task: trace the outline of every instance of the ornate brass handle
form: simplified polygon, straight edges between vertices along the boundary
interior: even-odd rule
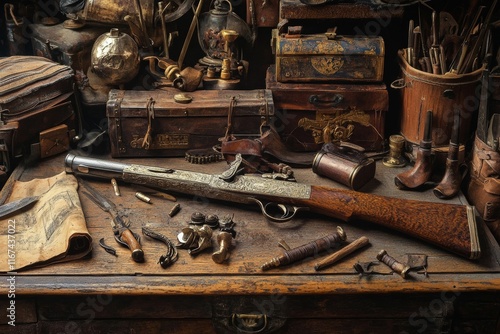
[[[268,323],[267,315],[261,314],[233,314],[231,318],[232,325],[240,332],[247,333],[259,333],[267,329]]]

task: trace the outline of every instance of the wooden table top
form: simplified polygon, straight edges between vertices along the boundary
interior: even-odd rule
[[[108,181],[87,180],[96,188],[115,203],[131,222],[130,228],[141,234],[141,226],[147,226],[165,235],[175,243],[182,228],[187,226],[192,213],[197,211],[220,216],[232,215],[237,233],[229,260],[222,264],[216,264],[211,257],[213,250],[206,250],[195,256],[190,256],[185,249],[179,249],[179,260],[165,270],[157,263],[159,256],[165,253],[166,245],[142,235],[142,244],[145,254],[145,263],[132,262],[129,250],[116,244],[109,223],[110,217],[85,196],[80,197],[88,228],[93,240],[93,251],[88,258],[18,272],[16,284],[18,294],[36,295],[49,294],[97,293],[143,295],[165,294],[174,295],[260,295],[277,293],[298,295],[317,294],[387,293],[394,292],[406,293],[448,291],[498,291],[500,287],[500,248],[482,221],[478,220],[482,253],[480,260],[467,260],[423,242],[374,224],[356,221],[347,223],[311,213],[302,213],[291,222],[279,224],[266,221],[258,208],[198,199],[175,194],[182,210],[171,219],[168,214],[175,203],[161,198],[153,198],[152,205],[141,201],[134,197],[138,187],[120,182],[121,197],[116,197]],[[328,253],[306,259],[294,264],[262,271],[260,265],[283,253],[277,242],[282,239],[293,248],[335,232],[337,226],[341,226],[347,234],[347,240],[352,241],[362,236],[369,238],[371,244],[329,267],[317,272],[313,266]],[[377,261],[376,254],[383,248],[393,257],[404,262],[407,254],[424,254],[428,256],[427,278],[422,272],[411,272],[409,279],[403,279],[383,264],[373,266],[374,274],[361,277],[352,267],[357,262]],[[394,187],[393,178],[404,169],[391,169],[377,163],[376,177],[360,191],[392,197],[402,197],[428,201],[439,201],[430,190],[425,192],[403,192]],[[225,162],[202,165],[189,164],[182,158],[121,159],[117,161],[211,173],[221,173],[228,167]],[[64,170],[64,154],[43,161],[33,167],[17,169],[11,177],[24,181],[56,175]],[[302,183],[345,188],[337,183],[314,174],[311,169],[297,169],[295,173],[297,181]],[[109,254],[97,244],[101,238],[117,249],[118,257]],[[451,201],[455,203],[467,203],[462,195]],[[6,200],[6,185],[0,194],[0,200]],[[6,293],[4,284],[0,289],[0,293]],[[219,249],[215,241],[213,249]]]

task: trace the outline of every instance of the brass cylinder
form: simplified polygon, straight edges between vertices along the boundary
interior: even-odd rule
[[[403,167],[407,164],[402,156],[403,149],[405,144],[405,138],[401,135],[391,135],[389,138],[389,149],[390,147],[389,157],[383,159],[383,164],[388,167]]]
[[[231,77],[231,61],[229,58],[225,58],[222,62],[221,74],[220,75],[221,79],[225,80],[229,80]]]
[[[121,196],[120,190],[118,186],[117,182],[115,178],[112,178],[111,181],[112,186],[115,194],[115,196]]]
[[[135,197],[144,202],[150,204],[152,203],[151,199],[147,196],[140,192],[136,192],[135,195]]]

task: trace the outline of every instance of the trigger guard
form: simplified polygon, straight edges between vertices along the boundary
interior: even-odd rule
[[[258,199],[252,198],[259,206],[263,215],[268,219],[273,222],[282,223],[287,222],[293,219],[298,211],[309,209],[304,207],[297,207],[297,206],[281,204],[282,203],[269,202],[265,204]],[[268,208],[273,205],[281,209],[283,213],[280,217],[273,216],[268,213]]]

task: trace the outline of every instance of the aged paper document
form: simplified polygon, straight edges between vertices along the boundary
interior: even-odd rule
[[[39,196],[39,200],[25,209],[1,219],[0,249],[9,250],[8,259],[0,261],[0,272],[6,272],[48,265],[54,263],[78,259],[88,254],[91,250],[91,237],[88,231],[77,191],[78,185],[76,178],[64,172],[49,178],[43,179],[35,179],[27,182],[15,181],[10,197],[5,203],[31,196]]]

